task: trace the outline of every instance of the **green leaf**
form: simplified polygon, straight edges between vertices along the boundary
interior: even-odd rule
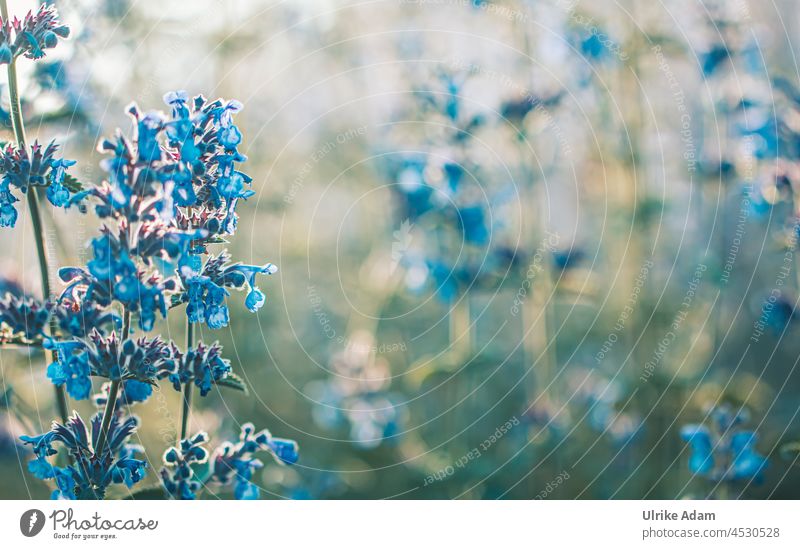
[[[152,487],[143,488],[135,491],[123,499],[126,500],[165,500],[169,498],[166,492],[162,486],[150,486]]]
[[[226,377],[216,381],[215,384],[222,387],[225,387],[241,391],[248,395],[248,391],[249,392],[245,383],[242,378],[237,375],[233,373],[229,373]]]
[[[64,177],[62,184],[65,187],[72,193],[76,193],[81,191],[85,188],[84,184],[79,181],[73,176],[67,173]]]
[[[228,240],[222,237],[218,236],[213,236],[206,239],[205,240],[205,244],[228,244],[229,242]]]

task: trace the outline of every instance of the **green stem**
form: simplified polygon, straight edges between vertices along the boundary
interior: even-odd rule
[[[541,196],[537,193],[535,171],[536,167],[533,163],[530,139],[522,119],[516,138],[517,151],[519,155],[520,176],[523,189],[522,196],[522,208],[530,207],[535,214],[535,222],[529,227],[523,218],[523,230],[532,237],[531,245],[533,250],[540,249],[544,250],[540,264],[536,266],[538,274],[535,287],[532,280],[529,289],[531,295],[526,295],[521,318],[523,333],[524,369],[523,374],[530,381],[525,385],[526,397],[539,396],[553,379],[557,365],[555,336],[550,333],[552,329],[555,285],[552,278],[551,259],[548,231],[547,193],[543,182],[539,185]],[[518,22],[522,51],[527,58],[534,59],[533,42],[526,19]],[[531,95],[536,76],[531,73],[531,78],[527,86],[527,93]],[[528,377],[528,364],[538,364],[538,368]],[[535,321],[536,329],[532,329]]]
[[[450,349],[458,359],[466,359],[472,351],[471,315],[468,294],[462,294],[451,307],[448,318],[449,322],[449,329]]]
[[[183,391],[180,440],[186,439],[189,419],[191,414],[193,384],[190,379],[183,387]],[[186,326],[186,348],[187,352],[194,346],[194,324],[190,322],[187,315]]]
[[[40,211],[39,198],[35,187],[30,185],[27,192],[27,201],[31,219],[36,247],[40,276],[40,280],[43,297],[48,302],[51,298],[51,290],[49,280],[49,264],[45,242],[45,234]],[[17,143],[19,149],[26,150],[26,140],[24,124],[22,115],[16,66],[16,57],[8,65],[7,69],[10,104],[10,111],[13,129]],[[64,384],[60,386],[54,386],[56,403],[62,422],[66,422],[68,415],[67,401]],[[0,0],[0,11],[3,21],[9,21],[7,0]],[[46,362],[50,363],[59,360],[55,352],[45,351]],[[55,319],[51,317],[48,331],[53,334]]]
[[[115,412],[116,403],[119,390],[121,383],[121,379],[116,379],[111,382],[110,389],[106,405],[103,414],[102,422],[95,449],[95,456],[102,456],[105,446],[111,419]],[[123,314],[123,323],[121,344],[128,339],[130,330],[130,312],[126,309]]]
[[[95,456],[101,456],[104,451],[111,418],[113,417],[121,380],[117,379],[112,381],[107,401],[103,414],[100,432],[99,433],[95,450]]]

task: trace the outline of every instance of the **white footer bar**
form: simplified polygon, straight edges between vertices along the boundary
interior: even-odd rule
[[[164,547],[173,542],[176,547],[267,547],[383,548],[472,547],[545,547],[549,542],[560,547],[578,547],[578,543],[601,543],[600,547],[717,547],[800,548],[800,502],[779,501],[679,501],[675,502],[607,501],[277,501],[240,502],[206,501],[194,502],[134,501],[89,502],[1,501],[0,506],[0,534],[4,547],[100,547],[129,548]]]

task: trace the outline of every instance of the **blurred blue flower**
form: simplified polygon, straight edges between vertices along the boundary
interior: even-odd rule
[[[0,341],[7,337],[20,336],[29,341],[34,341],[41,338],[50,317],[51,305],[47,304],[28,296],[19,296],[7,292],[0,302]]]
[[[373,356],[373,349],[377,348],[374,337],[368,331],[357,331],[350,338],[346,348],[334,354],[330,362],[331,377],[323,381],[314,381],[308,385],[307,390],[315,402],[313,417],[316,423],[327,430],[343,426],[349,427],[350,440],[361,449],[373,449],[383,444],[391,444],[398,441],[402,423],[401,411],[397,405],[397,396],[389,390],[391,376],[388,364],[383,358]]]
[[[742,408],[737,410],[726,404],[712,408],[709,414],[711,420],[709,426],[698,424],[686,425],[680,429],[681,438],[690,446],[689,468],[692,473],[709,479],[716,482],[760,481],[764,470],[768,464],[768,459],[756,451],[757,436],[754,432],[740,428],[748,420],[748,412]]]

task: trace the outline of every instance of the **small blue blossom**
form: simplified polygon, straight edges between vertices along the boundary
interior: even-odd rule
[[[234,483],[234,494],[237,499],[258,499],[259,491],[257,487],[252,481],[252,477],[255,471],[262,468],[264,464],[252,455],[259,451],[265,451],[269,453],[280,463],[290,465],[296,463],[299,456],[298,444],[291,440],[275,438],[266,429],[256,433],[253,423],[247,423],[242,426],[239,441],[235,443],[225,442],[214,452],[212,462],[212,475],[215,480],[225,485]]]
[[[229,256],[225,253],[207,259],[200,275],[193,267],[182,268],[182,282],[185,290],[180,299],[187,303],[187,315],[190,322],[205,322],[210,328],[215,329],[227,326],[229,321],[229,311],[224,301],[230,295],[227,288],[241,289],[246,287],[248,291],[244,304],[251,312],[255,312],[264,304],[265,296],[256,285],[256,279],[259,274],[276,274],[278,267],[270,263],[260,266],[238,264],[226,265]]]
[[[153,387],[151,384],[133,379],[122,381],[117,397],[116,408],[117,412],[123,407],[146,401],[152,395]],[[93,404],[100,409],[104,409],[107,403],[111,385],[109,381],[102,385],[100,393],[92,395]]]
[[[46,195],[49,201],[56,207],[64,207],[69,203],[70,195],[69,191],[62,184],[52,184],[47,187]]]
[[[210,277],[202,276],[190,276],[184,279],[186,290],[184,297],[187,301],[187,308],[186,313],[190,323],[205,322],[212,329],[217,329],[227,326],[229,322],[229,313],[228,308],[225,304],[225,298],[230,294],[227,290],[211,281]]]
[[[166,450],[163,456],[164,467],[160,471],[162,483],[168,494],[174,499],[187,500],[194,500],[203,485],[195,476],[193,466],[204,464],[208,461],[209,453],[202,445],[208,442],[209,438],[206,432],[201,432],[188,439],[181,440],[178,447],[171,447]]]
[[[66,390],[71,397],[80,400],[88,398],[91,392],[92,385],[90,380],[91,370],[87,354],[83,343],[76,341],[57,341],[49,339],[45,341],[45,347],[57,351],[57,360],[49,365],[47,369],[47,376],[55,386],[66,385]]]
[[[457,213],[460,226],[463,232],[464,241],[479,245],[487,243],[489,236],[489,229],[486,223],[484,209],[479,205],[471,205],[471,206],[460,208]]]
[[[626,446],[643,431],[643,420],[635,411],[622,409],[625,399],[624,388],[620,382],[614,379],[609,379],[595,371],[587,372],[577,372],[570,382],[578,401],[584,403],[588,408],[588,422],[590,427],[598,433],[608,436],[614,443]]]
[[[256,285],[256,278],[258,274],[264,274],[271,275],[277,273],[278,269],[273,263],[268,263],[263,266],[242,265],[240,264],[227,267],[224,272],[229,277],[235,277],[238,273],[243,277],[248,289],[248,293],[245,302],[246,307],[252,312],[259,310],[265,301],[265,296]]]

